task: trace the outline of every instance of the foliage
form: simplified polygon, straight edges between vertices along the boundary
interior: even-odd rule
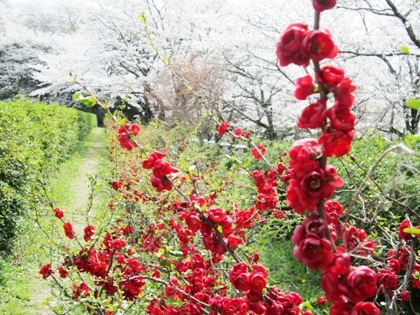
[[[39,226],[50,235],[54,235],[57,229],[56,222],[51,221],[47,211],[42,207],[43,195],[37,195],[30,210],[23,215],[23,223],[15,240],[10,253],[4,259],[0,258],[0,314],[5,315],[39,314],[45,313],[50,303],[55,300],[50,295],[51,290],[48,284],[38,277],[38,271],[43,262],[43,257],[52,254],[54,250],[49,238],[39,231]],[[69,159],[60,164],[57,171],[50,175],[44,184],[50,200],[66,209],[70,210],[72,215],[79,217],[82,210],[90,204],[90,197],[87,180],[84,175],[91,174],[95,171],[95,166],[92,170],[92,163],[86,163],[86,159],[97,161],[96,176],[104,179],[107,168],[102,168],[103,164],[107,163],[107,151],[104,141],[105,136],[103,128],[96,128],[79,144]],[[105,184],[99,179],[94,183],[93,208],[106,208],[107,195],[104,188]],[[73,203],[78,198],[80,208]],[[102,213],[97,213],[97,217],[101,217]]]
[[[57,105],[46,105],[33,103],[23,100],[17,100],[6,103],[0,103],[0,132],[2,136],[0,143],[0,212],[0,252],[9,249],[11,239],[20,223],[21,215],[26,211],[31,190],[35,185],[56,168],[57,164],[66,159],[78,143],[87,133],[93,125],[94,119],[92,115],[71,109],[64,108]]]

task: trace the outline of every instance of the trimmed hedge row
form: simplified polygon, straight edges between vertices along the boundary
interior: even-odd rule
[[[95,115],[56,105],[48,105],[17,100],[9,102],[0,102],[0,251],[4,251],[10,248],[10,242],[15,234],[23,213],[29,208],[30,191],[42,174],[47,175],[53,171],[61,161],[65,160],[74,150],[76,146],[89,132],[96,122]]]

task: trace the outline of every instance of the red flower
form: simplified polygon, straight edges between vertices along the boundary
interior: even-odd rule
[[[405,302],[409,302],[410,300],[410,292],[408,291],[402,291],[400,295],[402,301]]]
[[[404,219],[401,223],[398,228],[398,234],[400,237],[402,239],[406,241],[410,240],[414,237],[413,236],[412,234],[403,232],[404,229],[407,228],[412,227],[411,223],[408,219]]]
[[[135,136],[139,133],[140,129],[140,127],[136,124],[134,124],[130,125],[129,123],[125,123],[123,126],[119,127],[118,131],[117,131],[119,136],[118,136],[117,140],[119,141],[121,146],[129,151],[131,151],[134,147],[138,147],[135,141],[131,140],[131,136]]]
[[[263,274],[259,272],[255,272],[255,271],[250,274],[249,278],[250,290],[254,292],[260,292],[266,287],[267,281],[266,276]]]
[[[280,66],[286,66],[293,63],[297,65],[301,65],[305,67],[309,65],[309,55],[302,50],[302,42],[305,35],[307,33],[308,27],[305,23],[296,23],[290,25],[281,35],[276,47],[276,54],[279,61]]]
[[[117,181],[119,182],[113,181],[115,182],[111,182],[109,183],[113,189],[117,191],[119,189],[123,186],[123,184],[122,180]]]
[[[355,123],[355,116],[348,108],[340,106],[336,104],[336,105],[329,109],[328,112],[328,116],[331,122],[331,126],[338,130],[345,131],[350,131],[354,129]]]
[[[220,123],[217,129],[219,134],[221,137],[226,133],[230,126],[229,122],[224,122]]]
[[[356,86],[353,84],[351,79],[349,78],[344,78],[339,84],[331,89],[334,93],[335,98],[337,103],[344,107],[351,107],[354,101],[354,97],[352,93],[356,90]]]
[[[152,175],[151,178],[151,182],[152,186],[156,189],[157,192],[161,192],[165,190],[169,191],[172,190],[173,187],[171,182],[170,181],[166,176],[162,177],[157,177]]]
[[[397,273],[399,273],[401,269],[401,265],[398,259],[392,258],[394,259],[390,259],[388,263],[388,267],[394,272]]]
[[[335,254],[335,259],[334,264],[330,266],[329,271],[330,273],[341,276],[347,274],[350,268],[351,260],[351,256],[347,253],[346,253],[342,247],[337,247],[337,252],[340,252],[337,254]]]
[[[318,159],[322,154],[320,146],[312,139],[304,139],[295,142],[290,150],[290,167],[285,176],[281,180],[288,182],[287,192],[286,196],[287,204],[293,208],[296,213],[303,214],[305,210],[312,211],[316,211],[319,201],[324,198],[328,198],[332,195],[336,188],[343,186],[343,181],[337,175],[334,167],[327,165],[325,169],[320,168]]]
[[[294,95],[295,97],[300,100],[304,100],[309,96],[314,93],[315,85],[311,76],[309,75],[302,77],[297,79],[295,82],[296,90],[295,88]]]
[[[286,169],[286,167],[284,163],[283,162],[279,162],[276,168],[276,171],[278,175],[284,174],[283,173]]]
[[[125,123],[123,126],[119,127],[118,131],[118,134],[123,134],[127,132],[129,132],[133,135],[135,136],[139,133],[140,129],[140,127],[136,124],[135,123],[130,125],[129,123]]]
[[[299,244],[295,246],[294,251],[294,255],[298,260],[306,265],[313,270],[319,269],[323,270],[327,270],[330,265],[334,262],[334,254],[332,248],[331,242],[325,238],[321,238],[315,234],[309,233],[305,237]]]
[[[329,88],[337,86],[344,78],[344,69],[340,68],[334,66],[328,65],[323,67],[322,67],[321,71],[317,74],[318,79],[320,83],[322,83],[327,87]]]
[[[377,275],[374,271],[369,268],[365,266],[360,266],[355,268],[348,274],[347,279],[348,284],[350,288],[349,295],[350,299],[355,303],[371,298],[375,296],[377,291]]]
[[[381,313],[379,309],[374,303],[370,302],[359,302],[354,306],[352,310],[351,315],[381,315]]]
[[[75,236],[75,234],[71,223],[69,222],[67,222],[63,224],[63,228],[66,236],[70,239],[73,239]]]
[[[334,223],[338,223],[338,217],[342,215],[344,211],[342,206],[338,201],[330,200],[329,200],[324,203],[324,210],[326,215],[327,221],[329,224]]]
[[[334,157],[332,156],[340,157],[346,154],[350,151],[351,147],[351,143],[354,137],[354,131],[345,131],[337,130],[335,131],[327,132],[322,135],[318,140],[319,144],[324,144],[324,150],[326,157]]]
[[[95,230],[94,226],[90,225],[89,225],[84,228],[84,240],[87,242],[91,240],[91,238],[94,234],[94,230]]]
[[[157,177],[163,177],[171,173],[175,173],[179,171],[178,170],[172,166],[169,162],[161,160],[156,160],[154,164],[153,175]]]
[[[289,180],[289,185],[287,189],[287,204],[293,208],[297,213],[302,214],[305,210],[312,211],[316,211],[318,202],[323,198],[329,198],[334,192],[336,187],[342,186],[339,181],[337,181],[329,177],[325,171],[320,168],[317,168],[304,174],[299,178]]]
[[[321,12],[325,10],[331,9],[336,5],[336,1],[338,0],[312,0],[313,5],[314,9],[318,12]]]
[[[54,211],[55,216],[59,219],[62,219],[64,216],[64,212],[59,208],[55,208]]]
[[[242,262],[237,264],[229,271],[229,279],[230,281],[237,290],[244,291],[249,290],[250,286],[249,280],[248,265]]]
[[[252,154],[256,160],[260,160],[265,154],[266,153],[266,149],[263,145],[257,144],[256,147],[257,148],[253,147],[251,151]]]
[[[61,278],[66,278],[68,274],[68,272],[65,268],[61,267],[59,269],[59,273]]]
[[[396,289],[398,286],[398,279],[396,275],[393,271],[389,270],[381,269],[378,274],[378,280],[380,284],[389,289]]]
[[[304,109],[299,119],[297,124],[299,128],[322,128],[323,125],[327,116],[326,104],[326,100],[319,100],[315,103],[311,104]]]
[[[331,33],[327,30],[315,30],[306,33],[302,43],[302,46],[305,52],[312,60],[316,61],[320,61],[326,58],[334,58],[338,53],[338,48],[333,42]]]
[[[238,237],[233,235],[229,235],[227,238],[227,243],[230,248],[235,249],[239,244],[243,243],[243,241],[242,239]]]
[[[236,137],[240,137],[243,133],[243,130],[241,128],[237,127],[238,128],[235,128],[233,132]]]
[[[51,268],[51,264],[48,264],[44,265],[40,268],[39,273],[42,275],[43,279],[47,279],[50,275],[54,274],[54,272]]]
[[[411,276],[411,280],[413,288],[418,289],[420,289],[420,264],[415,263],[413,269]]]
[[[326,297],[322,296],[320,297],[318,297],[317,300],[317,304],[322,305],[320,306],[324,306],[325,305],[327,301]]]
[[[81,295],[85,295],[90,292],[90,289],[88,285],[84,282],[83,282],[79,285],[81,286],[73,285],[72,289],[73,293],[75,299],[78,300]]]
[[[149,155],[149,157],[145,160],[143,162],[143,168],[146,169],[151,169],[154,167],[155,163],[157,160],[161,160],[167,154],[157,151],[156,151]]]

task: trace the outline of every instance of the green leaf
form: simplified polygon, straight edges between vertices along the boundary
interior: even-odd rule
[[[413,148],[413,145],[417,143],[420,143],[420,135],[407,135],[404,140],[407,145],[409,148]]]
[[[78,102],[88,107],[93,107],[95,104],[96,106],[96,101],[94,97],[92,96],[84,97],[82,93],[78,92],[77,92],[72,95],[72,100],[76,102]]]
[[[313,311],[314,308],[313,307],[309,301],[305,301],[303,304],[303,306],[307,308],[308,310]]]
[[[168,250],[169,254],[176,256],[181,257],[183,256],[183,252],[181,251],[176,251],[169,249]]]
[[[72,96],[72,100],[75,101],[79,101],[79,99],[83,97],[82,93],[78,92],[74,93]]]
[[[118,123],[119,126],[123,126],[127,121],[127,118],[125,117],[121,119],[120,119]]]
[[[413,109],[420,110],[420,99],[410,99],[406,101],[406,106]]]
[[[81,98],[77,101],[79,102],[86,106],[87,107],[94,107],[92,106],[96,105],[96,101],[93,96],[90,96],[88,97]]]
[[[400,49],[403,53],[408,54],[410,54],[410,51],[408,46],[401,46]]]
[[[404,229],[403,228],[403,232],[409,234],[413,234],[420,235],[420,230],[419,228],[409,227],[408,227]]]

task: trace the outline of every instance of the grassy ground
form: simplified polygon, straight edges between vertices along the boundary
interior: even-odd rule
[[[262,263],[270,269],[270,283],[278,285],[284,292],[288,292],[292,291],[299,292],[304,300],[310,300],[323,295],[323,291],[319,288],[320,278],[320,274],[311,270],[304,265],[297,261],[293,254],[293,243],[289,240],[278,239],[272,241],[264,246],[261,250]]]
[[[49,304],[54,304],[54,298],[48,283],[41,278],[38,272],[40,267],[48,262],[49,257],[52,253],[51,240],[39,229],[39,224],[43,227],[44,231],[54,237],[53,232],[57,225],[57,220],[49,213],[50,209],[40,202],[35,209],[24,218],[23,227],[19,237],[16,241],[13,252],[6,260],[0,261],[2,273],[0,277],[0,315],[41,315],[54,314],[49,308]],[[47,187],[49,197],[55,206],[64,209],[68,219],[75,223],[75,229],[84,222],[86,215],[92,216],[95,209],[102,207],[106,200],[101,193],[95,193],[92,207],[87,206],[90,202],[91,190],[89,183],[91,178],[101,172],[101,161],[105,161],[107,153],[105,147],[105,134],[103,129],[95,128],[87,138],[77,149],[71,159],[61,165],[58,173],[54,175]],[[101,183],[98,183],[94,186],[96,190],[101,190]]]

